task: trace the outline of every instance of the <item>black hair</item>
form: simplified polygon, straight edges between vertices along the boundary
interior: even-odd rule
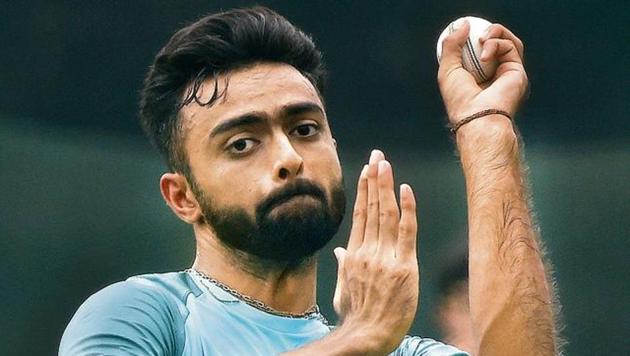
[[[443,297],[447,297],[456,291],[457,285],[461,282],[467,282],[469,277],[468,260],[467,254],[456,255],[456,256],[450,260],[448,264],[444,267],[439,275],[438,286],[439,294]]]
[[[179,114],[180,108],[193,101],[201,105],[211,106],[226,91],[218,92],[216,79],[219,75],[260,62],[272,62],[285,63],[294,67],[311,82],[320,95],[323,95],[326,73],[321,53],[316,47],[312,39],[279,14],[265,7],[254,7],[227,11],[206,16],[176,32],[156,56],[145,78],[140,101],[140,118],[143,129],[163,156],[170,170],[183,173],[190,179],[190,174],[187,157],[183,145],[183,134]],[[215,77],[214,93],[208,101],[202,103],[196,95],[203,81]]]

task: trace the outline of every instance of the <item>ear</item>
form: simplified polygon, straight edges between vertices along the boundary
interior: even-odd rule
[[[203,216],[199,205],[185,177],[178,173],[164,173],[160,180],[160,189],[163,197],[167,204],[176,215],[182,220],[190,224],[197,223]]]

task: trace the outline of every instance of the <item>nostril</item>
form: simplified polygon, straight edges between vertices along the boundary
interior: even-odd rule
[[[279,171],[279,176],[281,179],[285,179],[289,176],[289,172],[288,169],[284,168],[281,168]]]

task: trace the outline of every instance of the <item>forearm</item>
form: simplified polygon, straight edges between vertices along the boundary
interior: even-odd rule
[[[552,295],[545,271],[540,247],[529,209],[525,180],[520,160],[519,143],[509,120],[501,116],[489,116],[474,121],[461,128],[457,135],[457,142],[466,181],[468,208],[470,260],[470,309],[480,355],[524,355],[528,354],[551,355],[555,353],[552,310]]]

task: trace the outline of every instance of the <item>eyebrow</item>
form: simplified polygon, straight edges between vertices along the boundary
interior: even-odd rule
[[[295,116],[307,113],[318,113],[325,117],[324,112],[320,105],[313,102],[297,102],[299,103],[294,103],[286,105],[281,108],[281,112],[280,117],[286,117]]]
[[[213,128],[210,133],[210,137],[213,138],[223,133],[245,126],[249,126],[264,123],[267,119],[268,115],[262,112],[254,111],[225,120]],[[280,110],[280,117],[284,118],[309,113],[318,113],[324,116],[324,111],[320,106],[313,102],[300,102],[284,105]]]
[[[239,127],[248,126],[264,123],[266,121],[260,113],[256,113],[252,112],[233,118],[226,120],[214,127],[210,133],[211,138],[215,137],[221,134]]]

